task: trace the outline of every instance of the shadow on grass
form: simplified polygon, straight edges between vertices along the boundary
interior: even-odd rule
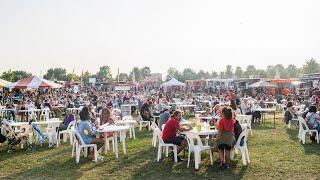
[[[23,156],[27,155],[31,155],[35,153],[38,153],[48,151],[52,149],[48,148],[48,144],[43,144],[42,147],[39,145],[36,147],[35,151],[31,152],[28,152],[26,148],[27,147],[25,147],[21,149],[20,146],[14,146],[13,152],[9,154],[7,152],[7,146],[6,144],[2,146],[0,150],[0,162],[3,161],[4,161],[13,157]]]
[[[79,171],[80,165],[75,165],[75,162],[73,158],[61,163],[55,162],[51,162],[39,167],[37,167],[30,169],[5,177],[5,179],[67,179],[77,179],[81,177],[83,173]]]
[[[192,155],[191,157],[190,166],[191,167],[187,168],[187,159],[183,162],[177,163],[173,163],[170,158],[162,158],[161,162],[154,161],[150,161],[146,164],[138,169],[132,176],[133,179],[151,179],[149,178],[156,179],[213,179],[211,178],[218,179],[242,179],[246,175],[248,167],[247,166],[237,167],[239,160],[231,161],[231,167],[229,170],[221,169],[219,167],[219,160],[214,161],[211,167],[210,162],[208,156],[202,159],[199,170],[195,170],[194,165],[194,159]]]

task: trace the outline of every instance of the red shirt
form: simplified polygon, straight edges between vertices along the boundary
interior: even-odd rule
[[[220,119],[218,127],[219,130],[224,131],[230,132],[234,132],[234,120],[232,119],[226,120],[228,119],[223,118],[221,119]]]
[[[179,121],[172,117],[170,117],[166,124],[165,125],[165,126],[162,132],[162,137],[163,141],[172,140],[174,138],[175,138],[177,130],[179,129],[180,125]]]

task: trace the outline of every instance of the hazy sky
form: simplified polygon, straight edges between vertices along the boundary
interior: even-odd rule
[[[244,68],[251,63],[260,68],[279,63],[284,65],[293,64],[300,66],[309,58],[313,57],[320,61],[320,0],[178,0],[73,0],[0,0],[0,72],[10,69],[23,69],[37,74],[44,73],[51,67],[65,67],[69,72],[75,67],[76,73],[80,73],[82,69],[96,72],[100,66],[105,64],[110,66],[115,74],[119,66],[121,72],[128,72],[135,66],[150,66],[152,71],[165,73],[170,66],[180,69],[190,67],[196,70],[202,69],[210,71],[219,71],[224,69],[227,64]]]

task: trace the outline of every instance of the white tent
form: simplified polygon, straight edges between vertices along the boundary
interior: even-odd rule
[[[270,83],[264,81],[260,81],[255,83],[254,83],[248,86],[250,88],[266,87],[273,88],[274,87],[278,87]]]
[[[162,86],[162,87],[166,88],[174,86],[180,86],[185,87],[185,83],[183,83],[174,78],[173,78],[167,82],[163,83]]]

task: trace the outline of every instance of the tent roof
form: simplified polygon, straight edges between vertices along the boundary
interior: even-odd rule
[[[178,86],[185,86],[185,83],[183,83],[174,78],[173,78],[167,82],[163,83],[162,85],[163,87]]]
[[[258,82],[251,84],[247,87],[251,88],[264,87],[272,87],[270,88],[274,87],[278,87],[274,85],[265,81],[258,81]]]
[[[61,85],[48,80],[42,78],[38,76],[32,76],[18,81],[9,85],[5,86],[6,87],[11,88],[22,89],[33,88],[31,89],[42,88],[60,88],[63,86]]]

